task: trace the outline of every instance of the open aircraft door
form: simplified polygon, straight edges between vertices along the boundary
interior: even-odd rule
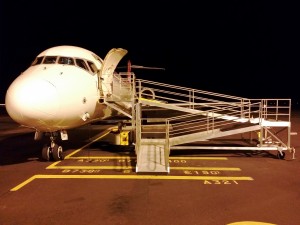
[[[107,54],[103,62],[103,66],[98,78],[101,97],[106,97],[111,95],[112,94],[112,90],[113,74],[118,64],[122,58],[126,55],[128,51],[124,49],[120,48],[112,48]]]

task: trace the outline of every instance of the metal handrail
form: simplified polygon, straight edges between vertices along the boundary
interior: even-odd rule
[[[291,115],[291,99],[252,99],[222,94],[199,90],[156,82],[146,80],[136,79],[136,88],[138,98],[151,98],[166,104],[172,104],[183,107],[186,107],[199,110],[199,115],[195,114],[187,114],[183,116],[175,117],[166,119],[166,143],[169,143],[167,139],[171,136],[182,135],[186,133],[206,131],[210,131],[237,123],[241,123],[237,119],[246,119],[257,118],[258,124],[263,120],[290,121]],[[194,116],[202,116],[202,118],[195,120]],[[148,93],[142,91],[147,89],[152,91]],[[233,118],[231,119],[225,119],[224,115]],[[188,124],[189,124],[188,129],[182,128]],[[181,125],[180,120],[184,120]],[[154,92],[156,96],[152,96]],[[173,129],[169,130],[170,126]]]

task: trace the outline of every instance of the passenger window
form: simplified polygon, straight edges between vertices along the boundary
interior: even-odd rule
[[[60,57],[58,61],[59,64],[61,64],[74,65],[74,59],[69,57]]]
[[[56,62],[57,56],[46,56],[43,62],[45,64],[55,64]]]
[[[76,63],[76,65],[88,71],[89,71],[89,70],[84,60],[80,59],[75,59]]]
[[[42,63],[43,57],[38,57],[32,62],[31,66],[37,65]]]
[[[88,64],[92,72],[95,73],[97,72],[97,68],[95,64],[93,62],[87,61]]]

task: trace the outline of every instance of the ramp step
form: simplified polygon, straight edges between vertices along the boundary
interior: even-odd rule
[[[158,174],[156,173],[164,174],[168,174],[169,172],[169,166],[168,161],[167,159],[167,164],[166,166],[165,154],[165,150],[163,145],[155,144],[141,144],[139,152],[137,165],[136,167],[136,171],[137,173],[150,174]]]

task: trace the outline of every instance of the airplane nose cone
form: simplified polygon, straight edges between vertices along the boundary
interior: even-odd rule
[[[21,75],[14,81],[8,89],[6,94],[5,101],[6,109],[11,118],[23,125],[34,126],[37,122],[42,123],[40,122],[46,121],[54,117],[58,110],[59,105],[59,101],[57,91],[55,86],[49,82],[45,80],[24,80]]]

